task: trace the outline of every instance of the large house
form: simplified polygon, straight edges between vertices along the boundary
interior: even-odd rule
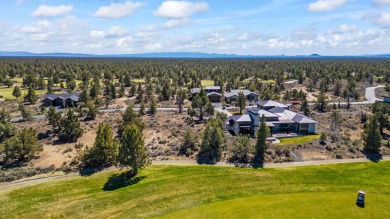
[[[222,96],[220,93],[221,89],[221,87],[219,86],[206,86],[204,89],[205,92],[207,96],[211,102],[221,102]],[[200,93],[201,89],[202,88],[194,88],[190,90],[191,99],[192,98]]]
[[[227,103],[236,102],[238,98],[240,92],[241,92],[246,96],[247,100],[252,101],[257,101],[258,99],[258,95],[255,93],[248,90],[230,90],[230,92],[226,92],[224,96]]]
[[[62,94],[48,94],[44,95],[43,104],[45,106],[59,106],[64,108],[68,107],[72,107],[77,106],[77,104],[80,100],[79,96],[78,94],[74,94],[64,93]]]
[[[311,134],[315,133],[317,122],[311,118],[292,111],[288,110],[288,106],[274,101],[261,101],[257,103],[258,107],[254,108],[247,108],[247,115],[234,116],[227,118],[227,125],[237,134],[242,132],[247,133],[248,127],[248,122],[250,119],[250,134],[255,134],[260,124],[261,117],[264,115],[267,125],[270,129],[271,135],[276,134],[285,134],[294,133]]]

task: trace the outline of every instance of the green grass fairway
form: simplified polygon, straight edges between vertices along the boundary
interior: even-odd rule
[[[390,162],[380,162],[378,163],[359,163],[297,167],[291,167],[272,169],[245,169],[230,167],[204,166],[151,166],[141,172],[135,179],[129,180],[117,175],[119,171],[99,173],[89,176],[60,180],[29,186],[6,190],[0,193],[0,218],[149,218],[153,217],[174,218],[390,218],[390,182],[389,178],[390,168]],[[355,205],[355,200],[358,190],[364,190],[366,194],[366,208],[360,208]]]
[[[137,83],[145,83],[145,79],[133,79],[130,81]]]
[[[280,138],[280,142],[281,142],[279,145],[298,144],[305,144],[309,142],[320,138],[320,135],[316,134],[312,135],[307,135],[298,137],[288,138]]]
[[[202,87],[210,86],[214,86],[214,81],[212,80],[201,80],[201,83]]]
[[[390,215],[390,211],[385,203],[389,203],[389,195],[373,194],[367,197],[365,208],[360,208],[353,204],[356,200],[356,193],[328,193],[298,193],[270,195],[258,195],[247,197],[212,203],[182,210],[161,216],[160,218],[385,218]]]
[[[12,95],[14,88],[15,87],[6,88],[8,87],[1,87],[0,90],[0,95],[1,95],[5,98],[0,98],[0,100],[11,99],[17,99]],[[45,94],[46,91],[44,90],[35,90],[36,95],[41,95]],[[23,95],[27,94],[27,88],[21,88],[22,94],[21,99],[23,96]]]

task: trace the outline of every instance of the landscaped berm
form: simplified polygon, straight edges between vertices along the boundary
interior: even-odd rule
[[[21,188],[7,190],[0,192],[0,218],[148,218],[152,217],[171,218],[390,218],[390,162],[380,162],[378,163],[359,163],[297,167],[291,167],[272,169],[245,169],[229,167],[203,166],[151,166],[142,171],[135,178],[129,179],[128,175],[118,171],[98,173],[90,176],[59,180]],[[362,208],[355,205],[358,190],[364,190],[366,194],[366,206]]]

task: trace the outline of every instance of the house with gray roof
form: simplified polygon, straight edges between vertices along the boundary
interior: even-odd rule
[[[220,94],[221,88],[220,86],[206,86],[204,89],[205,92],[207,96],[211,102],[221,102],[222,98],[222,95]],[[191,98],[192,98],[200,93],[201,89],[202,88],[193,88],[190,90],[190,94]]]
[[[262,101],[258,102],[264,107],[262,108],[247,108],[245,117],[247,123],[249,118],[250,122],[250,134],[255,134],[260,124],[261,117],[264,116],[266,121],[267,126],[271,129],[271,134],[287,134],[291,133],[302,134],[311,134],[315,133],[316,129],[317,121],[311,118],[295,112],[288,110],[286,105],[273,101]],[[249,123],[241,124],[240,121],[242,115],[238,115],[227,118],[234,121],[227,124],[234,126],[231,128],[235,133],[239,131],[238,127],[246,127]]]
[[[69,107],[75,107],[80,100],[79,94],[76,94],[64,93],[62,94],[48,94],[44,95],[43,101],[43,105],[46,106],[59,106],[64,108]]]
[[[262,101],[256,102],[257,107],[261,109],[267,110],[271,109],[275,107],[278,107],[288,109],[289,107],[290,106],[281,103],[275,102],[277,101],[268,100],[264,100]]]
[[[251,134],[252,121],[249,115],[245,114],[243,115],[236,115],[228,117],[226,121],[227,130],[233,131],[236,134],[234,135],[245,134]]]
[[[246,97],[248,101],[257,101],[258,99],[258,95],[256,93],[252,92],[249,90],[242,90],[239,89],[235,90],[230,90],[230,92],[227,92],[224,94],[225,100],[227,103],[236,102],[238,98],[240,92],[242,92]]]

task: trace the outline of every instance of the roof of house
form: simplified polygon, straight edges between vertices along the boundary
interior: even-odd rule
[[[221,89],[220,86],[207,86],[206,85],[205,90],[220,90]]]
[[[230,92],[226,92],[224,96],[227,97],[238,96],[241,91],[245,96],[251,95],[252,94],[257,96],[257,94],[253,92],[252,92],[249,90],[231,90]]]
[[[232,120],[238,122],[251,122],[251,119],[249,115],[245,114],[241,115],[236,115],[228,117],[228,120]]]
[[[261,106],[264,107],[277,107],[288,108],[288,106],[284,104],[280,103],[270,100],[263,100],[265,101],[260,101],[256,102],[256,104]]]
[[[193,88],[189,91],[193,94],[196,93],[200,93],[201,88]]]
[[[247,108],[247,112],[248,111],[255,114],[259,115],[261,117],[263,114],[266,118],[275,117],[279,117],[279,115],[273,113],[262,109],[256,108]]]
[[[276,114],[280,116],[279,119],[280,123],[291,123],[291,121],[292,121],[299,124],[306,123],[317,123],[316,121],[311,118],[308,117],[292,111],[288,110],[284,108],[278,107],[277,107],[270,109],[269,112]]]
[[[64,93],[62,94],[48,94],[44,95],[44,99],[54,100],[55,99],[59,98],[63,100],[70,99],[74,101],[79,101],[79,94],[74,94]]]
[[[215,95],[219,96],[223,96],[219,93],[215,92],[210,92],[212,93],[208,93],[207,96]]]

